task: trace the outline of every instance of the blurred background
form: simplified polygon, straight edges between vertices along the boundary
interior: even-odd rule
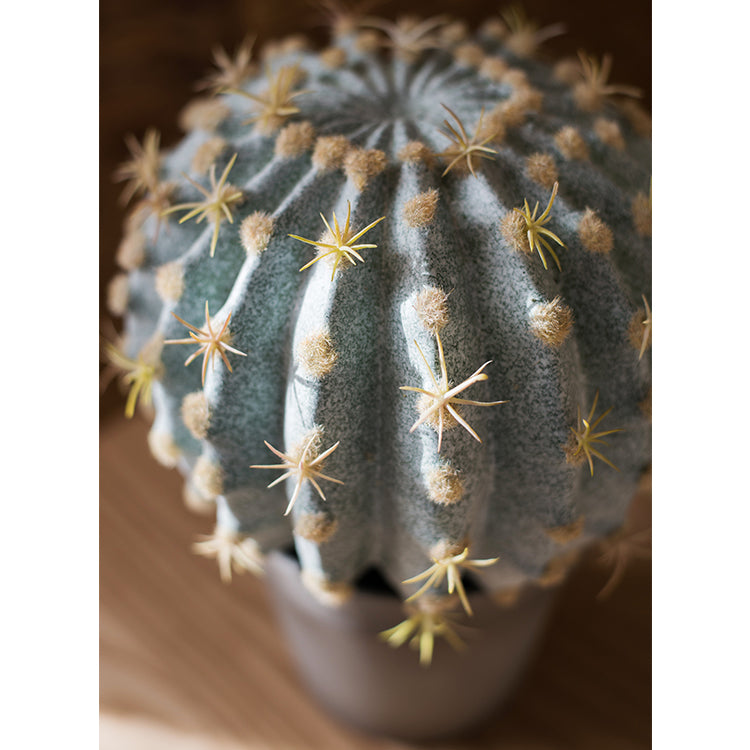
[[[101,399],[100,468],[101,747],[105,750],[197,750],[241,748],[256,750],[340,750],[405,748],[402,744],[360,736],[326,717],[299,686],[269,608],[262,582],[245,574],[226,586],[220,582],[215,562],[194,556],[190,549],[197,536],[212,531],[212,517],[190,514],[183,505],[181,477],[155,463],[146,446],[147,422],[140,416],[125,421],[123,397],[111,386]],[[440,747],[467,748],[631,750],[650,747],[651,713],[651,616],[650,561],[634,556],[619,587],[603,602],[596,599],[611,573],[592,552],[563,587],[559,606],[533,666],[505,715],[470,740]],[[106,284],[116,271],[114,259],[126,210],[118,200],[122,187],[111,179],[116,166],[130,157],[123,138],[131,132],[140,140],[149,126],[161,131],[163,147],[173,145],[182,135],[176,124],[178,112],[195,93],[195,83],[212,66],[211,50],[217,43],[232,52],[248,32],[257,36],[256,51],[270,39],[302,31],[322,46],[328,41],[323,13],[309,0],[121,0],[100,3],[100,319],[109,320],[105,305]],[[645,0],[611,4],[596,0],[527,0],[522,4],[529,17],[544,25],[564,21],[568,33],[544,44],[549,56],[575,55],[579,48],[599,56],[609,51],[614,59],[612,81],[640,86],[644,93],[643,105],[651,111],[651,4]],[[407,13],[428,16],[444,13],[465,19],[473,29],[505,5],[483,0],[403,0],[377,4],[372,13],[392,19]],[[635,510],[638,527],[650,526],[650,486],[645,485]]]

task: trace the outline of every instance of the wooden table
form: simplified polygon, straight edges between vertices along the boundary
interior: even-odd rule
[[[101,750],[313,750],[379,750],[410,747],[405,744],[362,735],[329,719],[301,688],[273,618],[262,582],[249,575],[235,576],[231,585],[222,585],[214,561],[194,556],[189,549],[196,536],[212,530],[212,518],[193,515],[183,506],[181,476],[157,465],[146,447],[147,423],[117,416],[106,419],[101,426],[100,472]],[[604,602],[595,598],[610,574],[590,555],[567,581],[538,654],[512,704],[477,735],[462,742],[433,744],[434,750],[502,748],[509,750],[546,750],[553,749],[631,750],[650,747],[651,707],[651,590],[649,561],[633,560],[618,588]],[[650,494],[639,499],[640,523],[650,524]]]

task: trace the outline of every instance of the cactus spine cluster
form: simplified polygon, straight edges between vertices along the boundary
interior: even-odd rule
[[[132,386],[129,414],[139,393],[153,397],[155,416],[148,441],[158,461],[183,469],[188,496],[216,504],[217,531],[196,550],[219,558],[222,575],[257,566],[265,550],[295,546],[307,587],[328,604],[342,601],[363,572],[373,565],[414,609],[406,621],[385,635],[395,645],[415,636],[429,661],[432,634],[452,633],[442,613],[455,604],[471,612],[461,575],[473,570],[480,585],[507,603],[526,585],[550,585],[560,578],[584,544],[619,529],[639,478],[650,461],[650,143],[647,117],[630,98],[638,92],[607,83],[611,61],[581,57],[551,66],[536,59],[537,46],[557,28],[539,29],[516,12],[486,22],[474,36],[458,22],[360,19],[338,13],[332,46],[317,54],[296,37],[266,47],[259,73],[246,42],[233,57],[217,52],[217,69],[204,83],[208,93],[187,106],[180,119],[188,135],[165,153],[155,132],[129,144],[134,158],[120,169],[129,198],[137,198],[118,257],[125,272],[111,284],[111,310],[126,317],[122,346],[112,357]]]

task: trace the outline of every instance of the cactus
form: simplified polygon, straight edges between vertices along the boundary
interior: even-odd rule
[[[551,66],[537,58],[538,46],[559,28],[538,29],[516,10],[484,24],[473,37],[462,24],[440,19],[392,22],[336,15],[332,46],[317,54],[296,38],[267,46],[257,67],[246,41],[235,58],[216,52],[218,69],[203,84],[211,93],[191,102],[180,117],[187,136],[171,150],[161,152],[157,133],[129,143],[133,158],[118,172],[134,205],[118,257],[126,272],[111,283],[112,311],[126,316],[122,347],[111,356],[136,390],[127,403],[130,416],[139,392],[153,397],[155,416],[148,441],[158,461],[184,471],[189,496],[216,503],[216,531],[196,551],[219,559],[223,579],[240,569],[257,569],[265,551],[295,546],[307,587],[325,603],[340,603],[367,569],[376,568],[410,607],[407,620],[384,635],[395,646],[415,635],[428,662],[434,634],[452,633],[441,613],[453,607],[471,611],[463,584],[468,574],[501,602],[511,602],[522,586],[559,582],[582,547],[619,529],[640,476],[650,462],[650,144],[647,115],[631,100],[639,92],[607,83],[611,62],[584,56]]]

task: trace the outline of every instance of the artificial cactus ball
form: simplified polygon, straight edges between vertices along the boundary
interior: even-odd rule
[[[110,357],[132,389],[125,409],[131,417],[138,401],[152,400],[155,414],[149,443],[160,462],[182,469],[191,498],[215,505],[216,529],[196,550],[218,558],[222,579],[244,569],[259,571],[265,551],[294,546],[309,589],[331,607],[343,601],[364,572],[374,567],[408,605],[408,618],[385,635],[392,646],[431,633],[454,639],[447,615],[472,614],[464,585],[467,574],[498,601],[512,601],[521,587],[557,583],[583,546],[620,528],[640,477],[650,463],[651,313],[651,217],[649,120],[637,103],[638,90],[609,83],[612,61],[585,55],[553,65],[542,60],[539,47],[560,28],[540,29],[515,11],[488,21],[474,34],[456,21],[337,17],[330,46],[319,54],[295,37],[256,51],[246,42],[233,55],[220,51],[201,95],[183,110],[184,139],[165,151],[156,132],[127,142],[133,157],[117,173],[133,206],[118,257],[125,273],[112,286],[112,312],[125,315],[122,344]]]

